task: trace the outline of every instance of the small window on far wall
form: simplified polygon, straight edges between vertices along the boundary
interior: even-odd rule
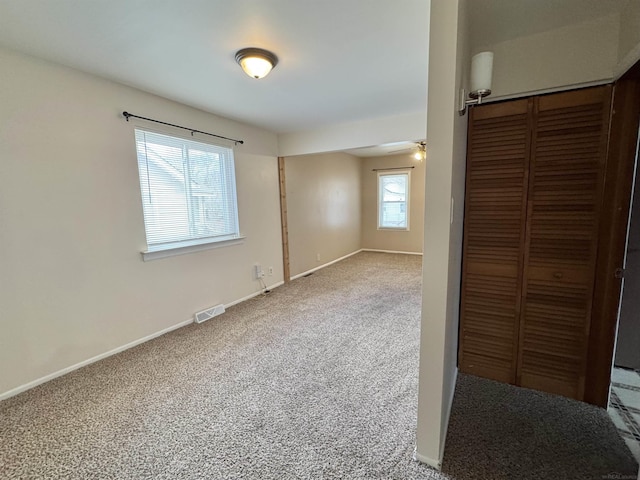
[[[148,252],[160,251],[237,239],[239,235],[233,149],[225,147],[137,129],[135,133],[141,192]]]
[[[378,172],[378,229],[385,229],[409,230],[409,205],[410,171],[404,172],[396,172],[390,173]]]

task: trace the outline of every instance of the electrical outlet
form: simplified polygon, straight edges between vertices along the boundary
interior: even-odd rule
[[[321,259],[320,253],[317,253],[317,254],[316,258],[318,262],[322,260]]]
[[[259,279],[264,277],[264,272],[261,265],[260,264],[256,264],[255,266],[254,264],[254,274],[256,279]]]
[[[273,276],[274,272],[274,268],[271,266],[269,267],[268,268],[268,274],[269,276]]]

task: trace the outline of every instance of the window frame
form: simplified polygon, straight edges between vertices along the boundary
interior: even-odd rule
[[[410,216],[411,182],[411,172],[410,168],[405,170],[382,170],[377,172],[377,229],[384,231],[410,231]],[[383,202],[382,179],[383,177],[394,176],[402,176],[400,175],[406,176],[406,183],[405,202],[395,202],[405,204],[406,225],[398,227],[392,226],[384,226],[382,223],[383,203],[390,203],[388,202]]]
[[[144,261],[190,253],[210,249],[230,246],[243,243],[246,237],[241,234],[238,207],[238,198],[235,163],[235,152],[233,147],[220,142],[214,142],[199,138],[193,138],[162,129],[152,128],[137,123],[133,125],[134,147],[138,177],[138,191],[142,209],[146,249],[140,252]],[[224,160],[231,163],[228,174],[224,176],[223,188],[232,190],[233,213],[232,220],[235,226],[235,232],[231,234],[208,237],[191,237],[187,239],[150,244],[147,229],[142,183],[145,179],[143,178],[138,155],[138,141],[136,135],[138,131],[146,133],[166,136],[181,142],[192,142],[229,150],[231,157]],[[192,199],[187,199],[189,223],[194,214]],[[183,147],[188,143],[183,143]]]

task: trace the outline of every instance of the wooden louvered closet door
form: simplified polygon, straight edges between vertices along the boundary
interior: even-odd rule
[[[488,105],[470,110],[471,121],[469,127],[465,211],[459,364],[462,371],[504,382],[514,383],[516,379],[518,332],[523,262],[527,185],[530,144],[530,101],[526,99],[505,103]]]
[[[509,383],[559,394],[582,400],[584,396],[588,343],[607,143],[611,88],[604,86],[473,107],[470,112],[468,140],[459,354],[459,366],[461,371]]]
[[[589,330],[598,241],[598,228],[602,199],[611,92],[610,86],[599,87],[534,98],[534,117],[527,217],[527,230],[519,352],[518,385],[559,394],[582,400],[584,395]]]

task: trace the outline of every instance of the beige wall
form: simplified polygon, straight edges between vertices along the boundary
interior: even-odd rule
[[[58,66],[0,49],[3,84],[0,93],[0,358],[0,395],[41,378],[190,319],[196,311],[221,303],[227,304],[257,292],[261,287],[252,277],[252,265],[257,262],[276,268],[274,276],[266,278],[268,285],[283,280],[277,169],[277,140],[274,134],[199,111],[143,92]],[[121,115],[122,110],[245,140],[246,144],[236,149],[236,168],[240,229],[246,237],[244,244],[144,262],[139,253],[146,245],[133,132],[134,122],[126,122]]]
[[[421,253],[423,245],[424,219],[424,199],[425,161],[416,161],[410,153],[390,156],[363,158],[362,163],[362,248],[408,252]],[[411,170],[410,201],[410,231],[379,230],[377,226],[378,206],[378,196],[377,173],[372,169],[380,169],[402,167],[416,167]]]
[[[360,193],[361,189],[360,170],[360,158],[343,153],[329,153],[325,154],[285,157],[285,168],[289,238],[290,272],[292,277],[316,268],[360,249],[361,241],[360,231],[361,219]]]
[[[616,79],[623,74],[637,62],[640,61],[640,0],[628,0],[620,15],[620,23],[618,47],[618,63],[615,68],[614,75]]]
[[[620,15],[620,27],[619,36],[618,59],[619,61],[624,59],[627,54],[636,48],[637,48],[640,43],[640,0],[628,0],[627,4]]]
[[[494,67],[491,99],[525,93],[570,86],[578,86],[582,84],[612,79],[618,56],[619,16],[614,14],[609,16],[497,44],[483,47],[494,52]]]
[[[416,455],[418,459],[439,468],[441,464],[457,372],[458,327],[463,215],[467,117],[458,116],[456,100],[459,88],[464,85],[465,69],[469,64],[470,58],[467,45],[467,0],[431,0],[430,21],[430,51],[427,128],[427,154],[425,192],[425,216],[423,270],[423,286]]]

